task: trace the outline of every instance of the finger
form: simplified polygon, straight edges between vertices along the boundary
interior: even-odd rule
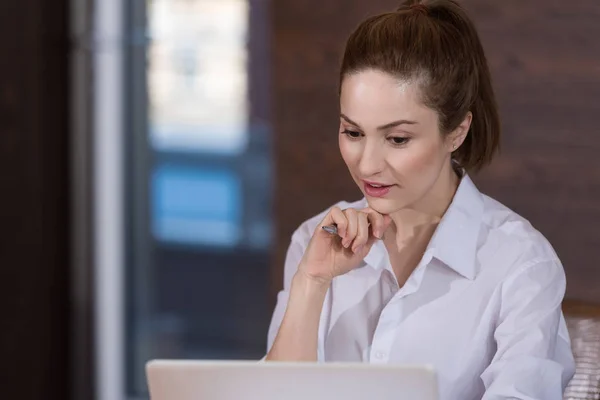
[[[348,225],[348,220],[346,216],[342,210],[338,206],[333,206],[328,215],[322,225],[336,224],[339,236],[343,238],[346,233]]]
[[[358,215],[357,217],[358,212],[354,209],[350,208],[343,211],[345,215],[348,222],[346,233],[342,238],[342,244],[345,248],[349,248],[349,247],[358,233]]]
[[[357,212],[357,226],[358,224],[357,234],[352,245],[352,251],[355,253],[359,252],[367,242],[369,238],[369,225],[368,214],[361,212]]]
[[[375,242],[379,239],[374,236],[375,235],[370,235],[366,243],[358,249],[357,250],[355,254],[359,257],[362,258],[366,257],[367,255],[370,251]]]
[[[373,245],[378,239],[373,235],[371,235],[365,244],[358,252],[357,250],[357,254],[360,254],[361,257],[365,257],[369,252]]]
[[[366,208],[361,210],[361,212],[366,214],[370,223],[371,227],[371,232],[376,238],[381,239],[384,233],[387,228],[385,220],[385,217],[381,214],[370,208]]]

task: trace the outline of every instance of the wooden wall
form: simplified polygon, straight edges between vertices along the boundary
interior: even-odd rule
[[[555,246],[567,270],[569,298],[600,303],[600,160],[600,133],[597,128],[600,124],[600,4],[593,0],[576,0],[569,3],[543,0],[521,1],[466,0],[462,2],[473,16],[482,37],[494,78],[504,126],[503,153],[486,172],[475,178],[480,189],[528,218]],[[337,148],[338,103],[337,96],[337,71],[345,38],[363,17],[379,12],[394,9],[399,2],[386,0],[373,0],[368,2],[337,0],[279,0],[272,2],[273,36],[273,113],[276,156],[276,199],[277,243],[273,265],[272,296],[281,287],[283,260],[291,233],[302,221],[341,199],[356,199],[360,194],[349,177]]]

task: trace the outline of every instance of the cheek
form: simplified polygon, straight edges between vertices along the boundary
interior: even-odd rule
[[[425,143],[419,143],[412,147],[405,150],[401,157],[394,157],[391,163],[392,167],[397,175],[401,177],[403,181],[417,180],[422,182],[424,177],[431,174],[436,174],[440,164],[440,154],[438,146]]]
[[[341,155],[348,167],[353,167],[356,163],[359,158],[360,160],[360,150],[361,152],[360,146],[347,140],[340,134],[339,143],[339,147]]]

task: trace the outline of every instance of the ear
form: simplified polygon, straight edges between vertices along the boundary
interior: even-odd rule
[[[465,139],[469,131],[473,116],[471,112],[472,111],[468,111],[463,120],[455,130],[450,133],[447,137],[447,143],[449,152],[453,152],[457,150],[461,146]]]

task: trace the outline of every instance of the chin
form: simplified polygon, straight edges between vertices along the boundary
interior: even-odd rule
[[[407,205],[397,199],[379,198],[372,198],[367,196],[366,198],[368,202],[369,207],[374,210],[381,214],[386,215],[390,214],[406,207]]]

